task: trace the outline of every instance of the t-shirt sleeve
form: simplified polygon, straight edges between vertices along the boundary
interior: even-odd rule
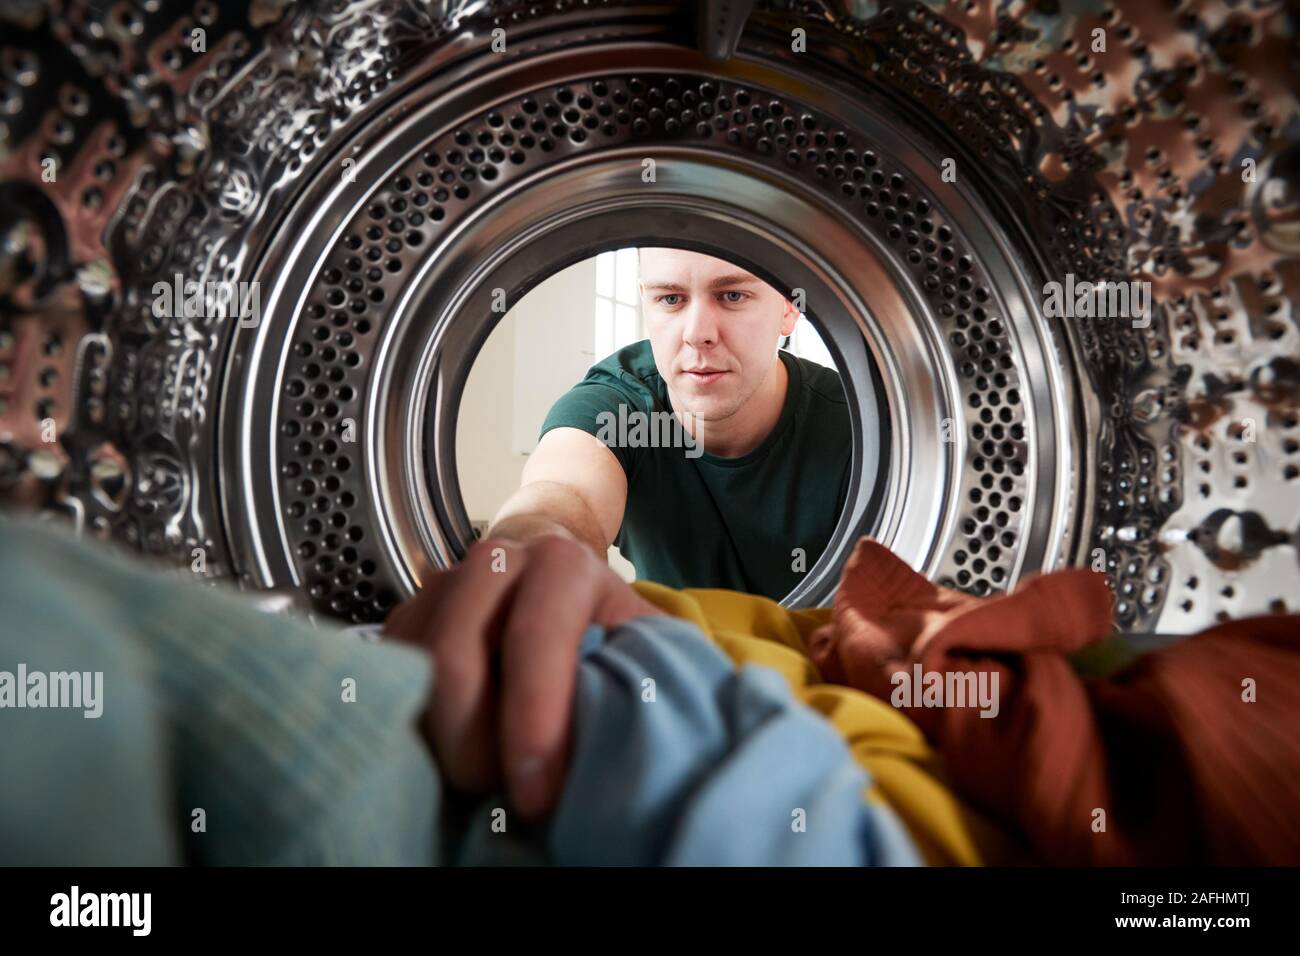
[[[636,449],[623,446],[617,441],[620,405],[627,405],[630,411],[638,407],[628,396],[614,386],[600,382],[585,380],[576,385],[559,398],[550,409],[542,425],[539,438],[554,428],[570,427],[582,430],[604,441],[616,457],[630,483],[636,463]]]

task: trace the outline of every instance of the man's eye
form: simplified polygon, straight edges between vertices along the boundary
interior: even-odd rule
[[[731,304],[738,304],[748,298],[748,294],[740,291],[729,291],[722,294],[725,296],[737,296],[738,298],[730,299],[726,300]]]
[[[668,301],[671,300],[676,300],[682,297],[678,294],[667,294],[659,298],[660,303],[669,306],[674,306],[679,303],[675,301]]]

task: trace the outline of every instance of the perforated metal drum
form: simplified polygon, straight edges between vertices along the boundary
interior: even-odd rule
[[[846,380],[855,425],[855,483],[834,540],[786,603],[826,603],[854,539],[871,533],[935,579],[980,594],[1007,589],[1025,575],[1074,563],[1106,568],[1114,584],[1119,628],[1187,632],[1220,618],[1296,608],[1300,586],[1300,385],[1297,66],[1296,25],[1281,4],[1076,4],[1053,13],[1021,3],[476,3],[368,2],[145,3],[6,4],[0,66],[0,487],[8,503],[67,513],[89,533],[112,537],[252,588],[291,588],[318,610],[355,622],[378,619],[431,569],[455,562],[472,539],[453,456],[458,400],[474,356],[500,315],[489,304],[497,289],[512,303],[555,270],[606,248],[670,244],[726,256],[783,290],[800,289]],[[1149,282],[1154,304],[1145,318],[1058,316],[1045,302],[1050,282]],[[185,307],[185,281],[234,289],[234,308]],[[159,309],[160,282],[182,291]]]

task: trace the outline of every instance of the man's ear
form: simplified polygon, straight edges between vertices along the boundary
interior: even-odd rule
[[[789,299],[785,299],[785,309],[782,316],[781,325],[781,336],[789,336],[792,332],[799,318],[799,313],[795,308]]]

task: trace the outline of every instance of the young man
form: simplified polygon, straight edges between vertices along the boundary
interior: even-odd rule
[[[675,248],[640,249],[640,292],[648,338],[605,358],[551,408],[539,443],[524,469],[521,486],[499,511],[489,533],[522,541],[554,531],[567,532],[603,555],[612,541],[635,567],[638,577],[677,587],[723,587],[780,599],[790,592],[827,546],[846,496],[852,446],[849,413],[838,373],[778,349],[778,341],[792,332],[799,316],[792,303],[757,277],[719,258]]]

